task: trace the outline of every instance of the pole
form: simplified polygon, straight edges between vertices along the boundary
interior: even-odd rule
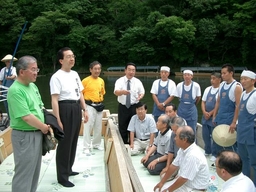
[[[8,77],[10,75],[11,69],[13,62],[13,60],[14,58],[18,47],[23,34],[25,30],[26,26],[28,22],[29,21],[25,21],[24,25],[18,40],[16,44],[15,50],[14,50],[10,64],[9,69],[7,75]]]

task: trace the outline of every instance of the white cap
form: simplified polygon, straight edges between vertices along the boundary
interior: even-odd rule
[[[170,72],[170,68],[167,66],[162,66],[160,69],[160,71],[165,71]]]
[[[183,74],[188,74],[193,75],[193,72],[190,70],[185,70],[184,69]]]
[[[241,78],[243,76],[248,77],[252,79],[256,79],[256,74],[254,72],[247,70],[243,70],[242,75],[241,73]]]

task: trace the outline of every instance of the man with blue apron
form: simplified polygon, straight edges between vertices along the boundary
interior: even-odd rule
[[[242,71],[241,78],[241,84],[245,90],[242,94],[240,103],[238,120],[237,131],[237,141],[238,153],[241,157],[243,166],[242,165],[242,170],[243,174],[244,174],[250,178],[251,174],[251,168],[253,168],[254,174],[253,182],[256,187],[256,129],[256,90],[254,86],[256,75],[253,71]]]
[[[240,99],[242,91],[242,87],[240,83],[238,82],[233,78],[234,74],[234,69],[232,65],[228,64],[224,64],[222,67],[221,72],[223,81],[220,85],[220,87],[217,101],[216,102],[215,108],[213,116],[213,121],[215,125],[226,124],[230,126],[229,132],[233,133],[234,132],[236,128],[236,124],[238,116]],[[216,144],[216,147],[217,153],[222,150],[224,148]],[[236,145],[225,148],[226,149],[232,150],[236,150]]]
[[[7,89],[12,85],[15,80],[17,76],[16,72],[16,68],[12,66],[10,66],[12,58],[14,60],[12,61],[17,61],[17,58],[13,57],[13,56],[9,54],[5,56],[1,61],[5,63],[6,67],[2,68],[0,74],[0,84],[6,87],[7,88],[1,88],[1,101],[4,100],[4,104],[6,111],[9,117],[8,104],[6,99],[7,93]]]
[[[154,105],[152,115],[153,115],[156,122],[158,121],[158,118],[160,115],[165,113],[165,105],[171,102],[177,95],[176,86],[175,82],[170,79],[168,79],[170,72],[170,68],[167,66],[162,66],[160,69],[160,73],[161,79],[158,79],[153,82],[151,90],[152,97],[154,101]]]
[[[208,155],[213,154],[213,157],[217,155],[214,145],[212,145],[212,136],[212,132],[214,128],[213,122],[212,121],[212,117],[216,102],[217,95],[219,88],[220,83],[221,81],[221,77],[220,73],[214,72],[211,75],[211,86],[207,87],[204,92],[202,99],[201,105],[202,113],[203,113],[201,123],[202,121],[202,135],[205,145],[205,155]]]
[[[188,126],[190,126],[194,131],[196,134],[196,129],[198,118],[198,114],[196,105],[198,104],[201,98],[201,94],[200,85],[192,80],[193,76],[193,72],[190,70],[184,70],[183,74],[184,82],[179,83],[177,86],[178,97],[180,98],[180,102],[178,107],[178,111],[177,113],[178,115],[186,120]]]

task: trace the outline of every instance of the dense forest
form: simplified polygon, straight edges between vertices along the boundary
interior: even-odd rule
[[[256,0],[147,0],[44,0],[40,1],[30,0],[0,0],[0,54],[1,58],[8,54],[12,54],[14,50],[25,21],[29,21],[17,50],[16,57],[27,55],[34,55],[38,60],[39,66],[44,73],[52,73],[56,67],[56,53],[61,47],[68,46],[73,50],[76,56],[76,66],[79,71],[88,69],[88,64],[94,60],[100,61],[105,66],[123,66],[127,61],[132,61],[139,65],[169,65],[172,69],[184,66],[199,66],[203,65],[220,66],[224,63],[231,63],[236,66],[247,66],[250,70],[254,67],[256,59]]]

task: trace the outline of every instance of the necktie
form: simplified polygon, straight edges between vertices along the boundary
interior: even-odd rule
[[[129,108],[131,104],[130,95],[131,94],[127,94],[126,97],[126,107]],[[130,80],[128,80],[127,83],[127,90],[130,90]]]

